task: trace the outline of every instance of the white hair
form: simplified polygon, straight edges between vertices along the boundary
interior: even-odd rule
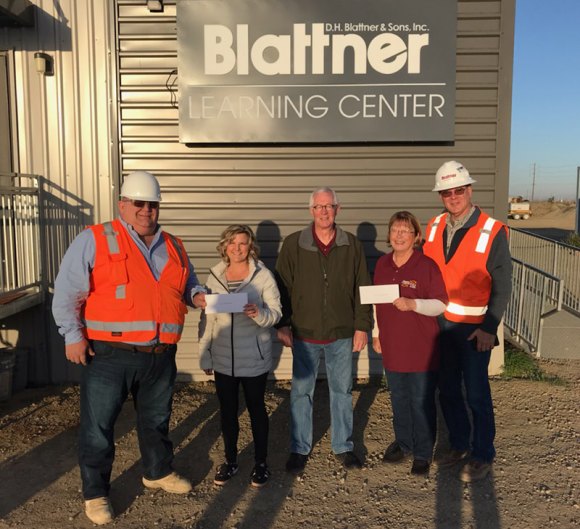
[[[333,204],[338,205],[340,204],[338,197],[336,193],[332,188],[328,187],[321,187],[316,189],[311,193],[309,201],[309,207],[312,207],[314,204],[314,196],[320,193],[328,193],[332,195],[332,200]]]

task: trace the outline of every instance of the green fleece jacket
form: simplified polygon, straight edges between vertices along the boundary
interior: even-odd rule
[[[284,240],[276,265],[278,285],[281,295],[283,316],[276,327],[291,326],[295,337],[300,339],[329,340],[351,338],[355,330],[368,331],[372,328],[372,306],[360,304],[359,287],[371,284],[362,245],[353,234],[344,231],[336,225],[336,242],[326,257],[320,251],[314,239],[311,225],[301,231],[293,233]]]

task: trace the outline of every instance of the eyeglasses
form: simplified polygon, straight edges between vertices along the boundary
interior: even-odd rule
[[[389,231],[390,231],[391,234],[402,235],[411,235],[415,233],[415,230],[399,228],[395,228],[391,227]]]
[[[313,209],[317,212],[324,211],[326,212],[335,209],[337,205],[335,204],[328,204],[326,205],[316,205],[312,206],[312,210]]]
[[[143,208],[148,204],[151,209],[158,209],[160,205],[161,204],[157,201],[147,201],[141,200],[125,199],[122,201],[127,202],[131,202],[131,204],[137,208]]]
[[[464,195],[468,186],[463,186],[465,187],[458,187],[458,188],[441,191],[440,190],[440,195],[445,198],[448,198],[454,195],[459,196]]]

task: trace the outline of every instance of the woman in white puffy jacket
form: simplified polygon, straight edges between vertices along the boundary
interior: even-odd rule
[[[272,365],[272,328],[281,318],[280,295],[273,275],[258,258],[258,249],[253,231],[247,225],[231,225],[223,232],[217,249],[223,260],[211,269],[206,286],[211,294],[247,293],[248,301],[242,313],[203,313],[200,324],[200,367],[209,375],[214,374],[217,395],[220,403],[221,424],[226,460],[217,470],[214,481],[218,485],[223,485],[238,472],[237,458],[239,389],[241,383],[251,421],[255,450],[255,465],[250,477],[251,485],[261,488],[267,481],[270,473],[266,463],[269,421],[264,400],[267,377]]]

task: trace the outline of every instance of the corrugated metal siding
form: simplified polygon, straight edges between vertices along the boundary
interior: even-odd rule
[[[202,279],[217,260],[215,248],[221,230],[232,222],[244,222],[256,229],[266,263],[273,265],[283,237],[303,227],[309,220],[307,202],[311,189],[323,185],[333,186],[340,195],[344,207],[337,221],[346,229],[358,234],[365,246],[371,267],[379,254],[387,250],[384,243],[387,220],[392,213],[404,207],[414,212],[423,224],[441,208],[438,199],[431,191],[436,168],[447,159],[460,159],[477,180],[475,197],[478,204],[503,220],[507,198],[514,19],[515,0],[489,1],[460,1],[458,5],[456,141],[450,146],[241,147],[188,147],[178,142],[178,110],[172,106],[171,86],[177,66],[175,3],[165,1],[163,13],[150,13],[142,1],[116,0],[119,119],[119,158],[122,175],[137,169],[152,170],[159,178],[163,191],[162,221],[166,229],[181,237]],[[202,376],[197,366],[197,313],[189,315],[187,329],[180,347],[179,371],[194,378]],[[288,378],[291,373],[291,355],[285,350],[276,371],[277,378]],[[369,356],[365,352],[357,362],[360,377],[369,371]],[[380,359],[371,353],[372,371],[380,372]]]
[[[61,257],[77,232],[88,224],[111,218],[114,212],[113,185],[117,175],[116,149],[112,147],[113,112],[111,79],[112,67],[110,52],[113,30],[110,20],[112,4],[109,0],[39,0],[32,2],[37,6],[34,28],[0,28],[0,49],[12,50],[13,66],[11,73],[14,88],[11,99],[15,107],[15,128],[17,136],[14,171],[42,176],[47,218],[45,228],[49,251],[46,273],[50,285],[54,279]],[[38,315],[27,312],[10,320],[10,324],[19,329],[18,345],[33,348],[33,357],[44,358],[50,353],[52,369],[39,376],[38,382],[52,381],[57,382],[76,378],[76,372],[65,359],[62,340],[57,336],[47,309],[34,327],[38,330],[44,328],[48,337],[44,343],[44,332],[26,333],[30,318]],[[33,54],[38,51],[47,52],[54,60],[54,76],[43,76],[36,72]]]

